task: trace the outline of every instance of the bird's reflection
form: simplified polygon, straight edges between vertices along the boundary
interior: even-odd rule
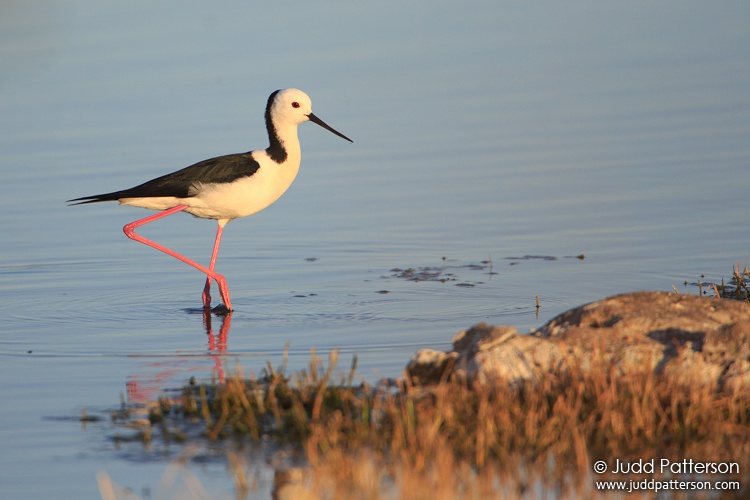
[[[183,355],[178,352],[159,357],[158,361],[151,361],[139,367],[137,373],[129,375],[126,383],[127,397],[127,402],[131,404],[146,404],[153,401],[166,389],[173,389],[175,383],[183,384],[189,379],[194,378],[200,380],[210,379],[223,384],[225,380],[225,370],[224,366],[228,342],[228,336],[231,323],[231,314],[214,318],[209,310],[202,310],[203,327],[207,336],[207,356]],[[213,366],[208,372],[205,364],[200,362],[204,359],[213,359]],[[216,334],[213,327],[216,320],[222,321]],[[133,355],[134,358],[142,355]]]
[[[204,327],[208,336],[208,348],[210,353],[213,353],[213,358],[215,362],[215,372],[218,379],[219,383],[224,383],[225,379],[225,374],[223,364],[223,356],[226,352],[227,346],[228,333],[231,325],[231,313],[221,317],[222,322],[218,334],[214,335],[212,327],[212,314],[208,309],[203,309],[203,321]]]

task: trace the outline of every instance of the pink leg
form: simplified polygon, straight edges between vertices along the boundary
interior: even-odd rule
[[[223,226],[220,222],[218,225],[215,241],[209,266],[209,270],[213,272],[214,270],[218,254],[223,230]],[[207,276],[206,282],[203,293],[203,298],[204,306],[210,307],[211,298],[210,293],[210,287],[212,279],[211,275],[209,273]]]
[[[133,222],[124,226],[123,231],[128,237],[165,253],[199,270],[207,275],[209,280],[214,278],[218,285],[222,299],[227,310],[231,311],[231,304],[227,285],[224,276],[214,272],[215,258],[218,251],[218,243],[220,239],[221,227],[218,233],[211,264],[211,268],[209,269],[187,258],[180,254],[150,240],[135,233],[135,229],[141,226],[180,211],[184,210],[188,206],[183,204],[163,211],[156,214]],[[210,308],[210,296],[207,296],[204,289],[204,308]]]

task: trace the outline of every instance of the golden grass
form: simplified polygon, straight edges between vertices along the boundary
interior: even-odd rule
[[[161,422],[163,431],[172,436],[185,417],[201,421],[209,440],[240,438],[256,442],[268,437],[301,450],[309,464],[304,473],[278,488],[294,487],[293,498],[393,498],[437,500],[444,498],[536,497],[540,491],[552,497],[573,497],[594,491],[593,462],[635,461],[666,458],[676,462],[688,458],[703,462],[733,462],[739,464],[740,480],[747,495],[750,476],[750,394],[721,392],[701,387],[691,387],[654,375],[619,377],[609,361],[602,359],[596,370],[574,371],[563,376],[548,375],[539,381],[513,388],[502,386],[472,386],[449,379],[432,386],[414,385],[407,380],[390,383],[353,385],[356,358],[350,370],[334,382],[337,354],[333,352],[326,366],[313,354],[308,370],[289,375],[268,365],[260,379],[246,378],[239,373],[220,384],[185,387],[180,401],[161,400],[152,412],[151,421]],[[240,476],[236,484],[246,484]]]
[[[745,263],[744,268],[741,268],[739,261],[737,261],[733,270],[733,275],[731,280],[731,284],[734,288],[733,293],[733,298],[741,300],[750,301],[750,271]]]
[[[742,268],[738,260],[733,267],[732,274],[729,284],[725,284],[723,277],[720,285],[711,282],[708,288],[712,288],[717,297],[750,302],[750,271],[746,262]]]

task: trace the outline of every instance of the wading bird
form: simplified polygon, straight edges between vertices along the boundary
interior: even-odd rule
[[[202,297],[204,309],[210,310],[210,288],[212,280],[216,280],[223,303],[213,310],[219,312],[232,312],[232,307],[228,288],[224,276],[214,271],[224,226],[231,220],[252,215],[274,203],[291,185],[300,168],[301,150],[296,129],[300,123],[310,121],[349,141],[354,142],[328,125],[313,114],[310,96],[297,89],[276,90],[269,96],[265,112],[265,121],[270,143],[266,149],[222,156],[205,160],[169,174],[164,175],[129,189],[68,200],[73,205],[117,200],[121,204],[161,211],[156,214],[125,225],[123,229],[128,237],[172,256],[194,267],[207,275]],[[184,211],[197,217],[217,220],[218,225],[211,259],[208,268],[178,253],[135,233],[136,228],[180,211]]]

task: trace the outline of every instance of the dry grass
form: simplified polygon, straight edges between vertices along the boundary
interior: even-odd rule
[[[733,275],[730,282],[730,287],[726,288],[722,282],[722,287],[725,293],[724,297],[747,301],[750,301],[750,271],[745,263],[744,268],[741,268],[738,260],[733,269]]]
[[[536,497],[542,492],[552,497],[572,497],[593,492],[592,464],[597,460],[630,461],[667,458],[677,462],[687,458],[703,462],[738,462],[741,482],[747,495],[750,476],[750,394],[717,392],[649,375],[628,377],[616,376],[609,362],[602,360],[597,370],[568,373],[563,377],[548,375],[542,380],[516,388],[467,385],[450,380],[428,387],[416,386],[405,380],[376,386],[352,385],[357,358],[348,373],[334,380],[337,355],[333,352],[326,367],[314,354],[308,370],[290,376],[269,366],[258,380],[237,374],[223,384],[185,387],[180,402],[161,401],[151,415],[170,436],[186,417],[202,421],[208,440],[239,438],[257,441],[269,437],[303,451],[309,466],[276,485],[280,499],[284,488],[292,488],[290,498],[396,498],[438,500],[443,498]]]
[[[734,265],[732,271],[732,276],[727,285],[722,277],[721,284],[712,282],[704,283],[699,281],[697,284],[699,288],[699,295],[713,291],[717,297],[738,300],[746,302],[750,302],[750,270],[745,262],[743,267],[738,260]]]

